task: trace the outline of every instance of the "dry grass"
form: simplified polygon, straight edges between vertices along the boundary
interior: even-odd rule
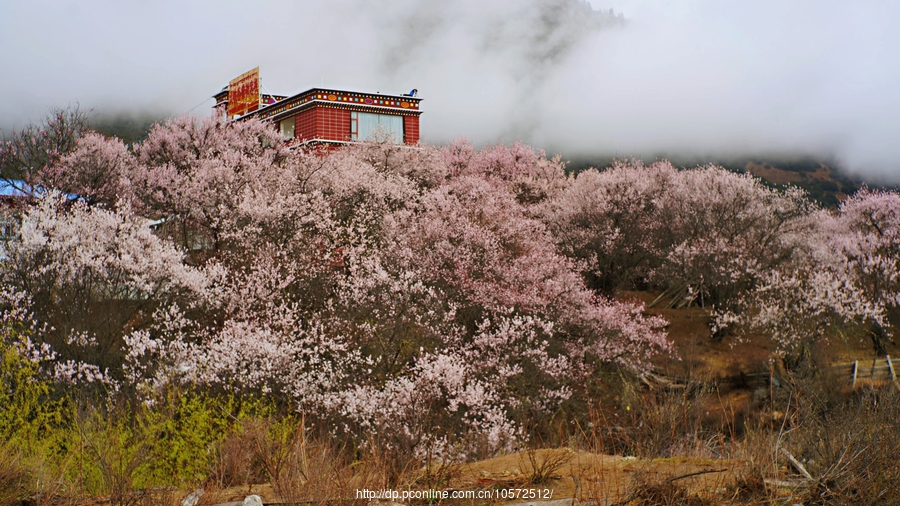
[[[5,451],[0,446],[0,506],[7,506],[16,504],[20,501],[31,495],[31,486],[29,474],[19,463],[19,456]]]
[[[716,504],[710,500],[702,497],[698,493],[692,493],[683,485],[671,479],[662,479],[649,473],[639,472],[632,477],[626,497],[617,503],[622,505],[641,506],[706,506]]]
[[[221,447],[216,475],[222,481],[208,480],[201,505],[242,498],[256,492],[267,502],[290,504],[363,503],[353,495],[357,488],[379,489],[426,488],[440,489],[539,488],[552,490],[552,499],[569,498],[611,505],[664,505],[679,506],[779,504],[789,501],[805,504],[888,504],[900,495],[900,472],[894,462],[900,450],[897,421],[900,417],[900,399],[895,389],[865,390],[829,399],[815,379],[798,378],[785,399],[774,399],[772,404],[784,409],[777,423],[760,416],[741,437],[724,444],[725,439],[698,443],[698,435],[714,429],[704,426],[701,419],[690,417],[676,399],[685,400],[684,392],[653,395],[642,408],[641,420],[665,420],[653,430],[665,432],[663,437],[642,428],[613,436],[618,439],[627,438],[628,446],[647,452],[641,457],[612,456],[591,450],[616,446],[601,424],[582,438],[583,448],[534,449],[467,464],[397,462],[390,453],[352,451],[323,436],[318,438],[300,421],[259,420],[246,424],[244,430]],[[140,492],[130,491],[112,499],[137,506],[179,504],[189,490],[160,489]],[[0,467],[2,490],[14,490],[26,475],[7,458]],[[778,448],[785,448],[810,473],[812,480],[802,478]],[[271,484],[261,487],[242,478],[255,476]],[[402,465],[407,470],[397,479],[394,469]],[[5,504],[20,500],[23,492]]]
[[[228,490],[217,495],[230,500],[255,492],[268,502],[276,502],[289,505],[300,504],[324,504],[337,501],[356,503],[355,490],[359,488],[378,489],[397,487],[401,482],[391,480],[393,470],[398,464],[393,456],[385,453],[369,452],[360,459],[353,449],[339,444],[327,435],[315,437],[302,418],[287,417],[279,419],[246,421],[242,431],[229,437],[220,450],[216,486]]]
[[[559,471],[574,458],[573,452],[563,449],[560,451],[546,451],[540,452],[534,449],[528,449],[524,454],[527,462],[522,462],[522,467],[525,471],[528,485],[545,485],[561,478]]]

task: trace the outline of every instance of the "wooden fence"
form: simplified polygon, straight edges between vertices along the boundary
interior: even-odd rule
[[[897,376],[895,367],[889,355],[884,359],[875,359],[869,365],[868,361],[855,361],[850,363],[834,365],[835,369],[852,378],[852,386],[855,388],[858,382],[866,380],[886,380],[896,382]]]
[[[832,366],[835,373],[846,378],[854,388],[861,383],[891,381],[900,389],[900,382],[897,377],[897,370],[900,366],[900,362],[894,364],[890,356],[882,359],[867,360],[836,364]],[[757,389],[771,385],[779,388],[786,381],[782,376],[771,371],[742,372],[737,376],[722,378],[715,381],[693,382],[693,386],[701,388],[705,387],[714,388],[719,385],[730,384],[739,388]],[[688,379],[669,376],[659,372],[650,372],[640,377],[641,381],[651,389],[658,388],[669,390],[678,390],[687,388]]]

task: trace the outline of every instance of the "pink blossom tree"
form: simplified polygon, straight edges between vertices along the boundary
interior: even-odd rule
[[[838,337],[848,339],[855,335],[870,337],[875,353],[884,354],[885,340],[891,338],[894,325],[890,316],[896,309],[897,252],[896,239],[898,232],[897,212],[900,199],[895,192],[874,192],[864,189],[842,204],[837,213],[823,210],[811,215],[795,232],[793,239],[796,245],[789,262],[768,272],[755,289],[743,295],[734,310],[721,312],[717,317],[718,326],[730,325],[748,331],[762,332],[774,336],[781,352],[797,360],[824,339]]]
[[[545,152],[518,142],[511,145],[497,145],[476,151],[467,140],[458,140],[444,148],[441,153],[451,176],[476,175],[507,186],[509,191],[513,192],[519,202],[526,205],[539,203],[556,194],[566,186],[565,164],[558,155],[551,159],[547,158]]]
[[[657,162],[647,166],[640,162],[619,162],[604,171],[588,170],[579,174],[564,191],[544,206],[541,214],[565,254],[581,262],[585,277],[593,287],[607,293],[630,288],[662,288],[672,304],[728,305],[737,294],[752,288],[761,275],[789,257],[793,245],[788,239],[795,221],[811,212],[811,205],[802,193],[795,189],[777,191],[765,187],[756,179],[711,166],[677,171],[669,162]]]
[[[201,300],[210,283],[210,273],[183,265],[181,254],[170,244],[155,236],[142,219],[126,208],[115,210],[88,207],[83,201],[70,202],[56,193],[41,199],[23,215],[19,236],[7,244],[0,271],[3,284],[27,296],[27,310],[43,327],[41,332],[34,335],[37,342],[50,344],[60,360],[94,365],[104,370],[120,366],[123,354],[122,337],[132,328],[140,328],[158,305],[174,300]]]
[[[254,176],[231,196],[233,204],[221,213],[222,245],[214,257],[228,271],[220,288],[223,319],[214,326],[199,326],[179,312],[159,313],[157,327],[129,337],[131,376],[159,383],[174,378],[212,384],[230,384],[288,396],[299,408],[316,412],[335,426],[393,436],[392,444],[415,453],[466,434],[470,445],[495,448],[514,442],[501,434],[516,434],[511,421],[515,412],[551,413],[570,398],[582,394],[597,364],[613,362],[632,368],[642,368],[651,354],[668,350],[660,319],[642,317],[638,306],[596,298],[584,285],[570,260],[559,254],[543,224],[529,216],[530,202],[521,202],[516,185],[515,155],[456,176],[440,150],[400,151],[391,145],[375,144],[332,152],[320,157],[291,151],[277,172],[262,166],[251,170]],[[533,154],[524,171],[549,163]]]
[[[21,180],[31,185],[42,183],[37,176],[39,171],[46,167],[55,165],[59,159],[74,149],[79,138],[89,131],[87,114],[76,106],[63,109],[53,109],[40,125],[31,125],[0,140],[0,178],[11,180]]]
[[[135,210],[148,218],[165,220],[164,232],[184,250],[216,250],[221,247],[222,236],[226,231],[223,219],[236,205],[245,188],[282,170],[288,158],[288,151],[275,131],[269,126],[260,122],[243,122],[227,125],[215,119],[198,120],[188,117],[182,117],[154,127],[146,139],[134,148],[138,164],[129,176]]]
[[[542,218],[552,232],[561,250],[568,256],[579,261],[585,277],[593,288],[609,295],[620,289],[648,287],[652,275],[660,266],[672,241],[663,210],[662,196],[664,191],[678,175],[677,170],[667,162],[660,162],[645,166],[639,162],[628,163],[619,161],[606,171],[587,170],[578,174],[558,197],[548,202],[542,211]]]
[[[707,166],[681,171],[662,195],[663,220],[674,236],[659,270],[653,275],[670,287],[677,286],[673,281],[678,279],[687,289],[686,298],[697,300],[703,305],[728,306],[735,297],[753,288],[761,277],[788,260],[794,247],[791,236],[799,221],[805,218],[814,208],[801,190],[791,187],[781,191],[765,187],[759,180],[747,174],[736,174],[719,167]]]
[[[79,197],[91,203],[99,203],[111,208],[122,198],[128,198],[128,178],[135,170],[135,160],[121,140],[107,137],[97,133],[90,132],[76,140],[71,151],[49,166],[45,167],[39,171],[37,177],[42,186],[62,191]]]
[[[23,233],[3,265],[4,278],[29,296],[29,308],[49,325],[39,340],[53,345],[57,363],[74,375],[84,363],[143,393],[174,381],[267,394],[308,414],[310,420],[357,438],[366,433],[415,456],[434,449],[486,453],[520,444],[524,437],[523,415],[547,418],[567,403],[583,402],[598,366],[611,363],[640,372],[652,355],[669,350],[661,319],[642,316],[640,306],[596,296],[583,282],[576,263],[559,252],[547,225],[538,219],[540,208],[569,185],[561,163],[520,144],[477,151],[465,145],[407,151],[387,143],[375,143],[318,154],[285,148],[271,126],[252,121],[226,124],[182,118],[157,126],[133,152],[113,140],[91,135],[79,142],[75,150],[43,174],[100,204],[45,200],[25,214]]]
[[[873,301],[883,305],[889,316],[892,326],[900,325],[900,193],[893,191],[872,191],[864,188],[841,204],[838,221],[840,229],[832,243],[845,259],[858,287],[872,297]]]

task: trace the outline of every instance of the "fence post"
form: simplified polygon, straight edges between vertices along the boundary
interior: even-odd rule
[[[857,380],[858,368],[858,360],[855,360],[853,364],[852,379],[852,388],[855,389],[855,385]]]

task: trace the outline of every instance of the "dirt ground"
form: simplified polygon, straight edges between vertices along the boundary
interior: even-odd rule
[[[592,501],[612,503],[626,499],[635,488],[654,484],[677,483],[690,494],[705,497],[712,493],[719,498],[730,493],[744,466],[743,462],[689,458],[647,459],[594,454],[562,448],[522,452],[462,465],[452,470],[454,477],[443,486],[413,485],[408,488],[425,490],[493,491],[494,498],[463,502],[477,504],[499,504],[535,501],[527,495],[536,493],[541,500],[573,499],[577,502]],[[281,503],[280,499],[268,484],[209,492],[200,502],[208,505],[241,500],[250,493],[259,495],[266,504]]]
[[[566,449],[554,449],[518,453],[471,464],[464,466],[457,482],[461,488],[493,487],[498,488],[546,488],[552,491],[552,499],[574,498],[578,501],[599,500],[622,500],[634,486],[671,480],[679,481],[689,492],[700,493],[719,490],[723,491],[732,486],[743,465],[739,462],[688,458],[648,459],[594,454]]]

